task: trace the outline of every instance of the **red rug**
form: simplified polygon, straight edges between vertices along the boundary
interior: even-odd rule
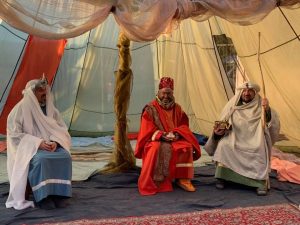
[[[282,204],[280,205],[273,205],[269,206],[253,207],[229,209],[220,209],[186,213],[173,214],[149,216],[131,217],[116,218],[92,220],[78,220],[69,222],[57,223],[53,223],[59,225],[98,225],[172,225],[243,225],[300,225],[300,210],[288,204]]]
[[[0,141],[0,153],[5,151],[7,147],[6,141]]]

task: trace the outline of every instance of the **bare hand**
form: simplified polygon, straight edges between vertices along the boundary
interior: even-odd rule
[[[172,132],[168,132],[170,133],[166,133],[162,135],[162,139],[165,141],[170,142],[178,140],[179,136],[176,132],[175,134]]]
[[[57,143],[53,141],[54,142],[50,142],[51,150],[53,153],[55,151],[57,147]]]
[[[262,98],[261,104],[263,108],[267,111],[270,109],[269,104],[269,102],[267,98]]]
[[[56,150],[57,147],[57,143],[55,142],[48,142],[44,140],[43,140],[40,145],[39,148],[40,149],[52,152]]]
[[[221,128],[218,126],[214,126],[214,130],[213,130],[216,135],[223,136],[225,133],[226,129],[222,128]]]

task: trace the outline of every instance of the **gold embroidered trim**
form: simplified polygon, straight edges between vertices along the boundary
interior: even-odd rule
[[[151,140],[154,141],[155,141],[157,135],[160,131],[161,130],[156,130],[153,134]]]
[[[179,163],[175,165],[177,166],[175,167],[193,167],[193,163]]]

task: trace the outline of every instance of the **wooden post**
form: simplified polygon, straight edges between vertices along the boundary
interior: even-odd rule
[[[260,44],[261,34],[259,31],[258,36],[258,61],[260,72],[261,77],[262,93],[262,97],[265,98],[266,98],[265,86],[263,74],[260,60]],[[263,106],[262,109],[262,113],[261,117],[262,121],[262,125],[263,129],[265,128],[266,124],[265,112],[265,108]]]
[[[114,103],[114,108],[116,116],[115,133],[114,135],[115,147],[110,163],[100,172],[105,173],[112,173],[125,171],[131,169],[135,167],[135,158],[133,154],[133,151],[127,136],[128,130],[126,113],[127,115],[130,99],[132,80],[133,75],[130,67],[131,63],[130,48],[130,40],[122,33],[120,33],[118,42],[119,54],[119,67],[116,73],[116,77]]]
[[[260,72],[261,77],[262,93],[262,97],[265,98],[266,98],[266,95],[265,86],[263,74],[260,59],[260,46],[261,34],[259,31],[258,36],[258,61]],[[262,126],[263,132],[264,132],[266,125],[266,118],[265,109],[266,108],[262,107],[262,116],[261,114]],[[270,182],[269,175],[266,180],[266,183],[267,189],[270,189]],[[269,168],[270,166],[271,158],[269,154]]]

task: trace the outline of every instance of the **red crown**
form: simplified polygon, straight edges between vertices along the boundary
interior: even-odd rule
[[[174,80],[172,78],[168,77],[162,77],[159,84],[159,89],[165,88],[169,88],[173,90],[174,90]]]

